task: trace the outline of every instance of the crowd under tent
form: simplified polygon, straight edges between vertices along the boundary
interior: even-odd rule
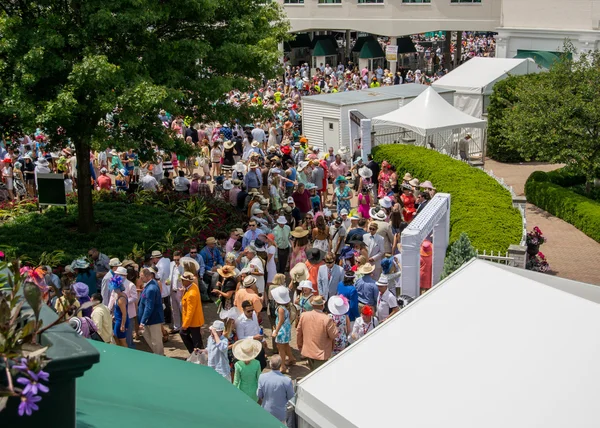
[[[430,87],[425,87],[426,89],[407,106],[403,106],[386,114],[374,117],[371,122],[375,130],[373,145],[390,143],[384,139],[393,134],[397,142],[429,147],[444,153],[458,155],[458,142],[465,134],[473,129],[484,129],[488,126],[486,121],[469,115],[455,108],[436,92],[436,88]],[[484,158],[483,146],[479,140],[471,139],[469,150],[469,159]]]
[[[401,85],[387,86],[356,91],[351,91],[302,97],[302,129],[310,144],[325,149],[331,146],[337,151],[343,146],[345,147],[359,137],[358,124],[355,130],[351,131],[352,124],[349,115],[350,110],[357,110],[365,117],[369,119],[379,115],[387,113],[409,103],[428,88],[424,85],[414,84],[405,84]],[[434,88],[449,104],[453,102],[453,90]],[[348,147],[351,153],[357,147]]]
[[[341,353],[300,381],[297,390],[295,407],[299,428],[365,428],[389,426],[467,428],[600,427],[600,414],[596,408],[600,398],[600,364],[600,336],[596,333],[600,320],[600,287],[480,260],[474,259]]]

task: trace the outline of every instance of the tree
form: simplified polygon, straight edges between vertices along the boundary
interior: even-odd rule
[[[138,0],[134,2],[115,0],[36,0],[0,0],[0,119],[15,118],[23,132],[31,132],[37,127],[42,128],[54,146],[74,145],[77,157],[79,232],[88,232],[94,228],[90,172],[90,148],[111,146],[119,149],[134,148],[144,156],[151,156],[154,144],[173,151],[181,141],[174,138],[158,119],[159,108],[200,121],[252,115],[245,109],[218,102],[232,88],[248,90],[253,82],[276,76],[279,70],[278,43],[287,38],[288,25],[277,3],[258,0],[181,0]]]
[[[518,100],[504,115],[502,129],[512,147],[520,152],[526,159],[537,158],[544,158],[556,163],[563,163],[573,172],[586,177],[588,191],[600,169],[600,94],[600,51],[582,52],[578,59],[573,59],[575,52],[572,44],[566,42],[561,59],[548,72],[541,75],[539,79],[522,79],[515,89],[516,96]]]
[[[477,256],[477,253],[474,247],[473,247],[467,234],[463,232],[455,242],[451,245],[444,262],[444,266],[442,274],[442,278],[445,278],[458,269],[465,263]]]

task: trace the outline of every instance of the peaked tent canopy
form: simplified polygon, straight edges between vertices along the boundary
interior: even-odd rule
[[[600,427],[600,413],[596,410],[600,397],[600,364],[600,336],[596,333],[600,320],[600,287],[474,259],[356,343],[299,382],[296,397],[296,414],[310,426],[322,428],[363,428],[393,426],[463,428]],[[398,411],[382,411],[382,397],[392,400]],[[360,405],[339,391],[360,391]],[[353,376],[339,376],[350,372]]]
[[[513,58],[521,59],[530,58],[534,60],[539,66],[549,70],[553,66],[555,62],[559,61],[561,57],[561,52],[544,51],[522,50],[517,50],[517,55]]]
[[[420,135],[425,136],[433,135],[440,132],[451,129],[468,127],[473,128],[485,128],[488,123],[484,120],[478,119],[460,111],[451,105],[440,96],[434,88],[429,87],[417,97],[409,104],[391,112],[372,119],[372,125],[384,125],[401,127],[415,132]]]

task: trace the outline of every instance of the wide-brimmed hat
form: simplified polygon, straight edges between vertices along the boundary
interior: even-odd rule
[[[365,264],[358,268],[358,270],[361,274],[366,275],[370,274],[371,273],[375,270],[375,266],[370,263],[365,263]]]
[[[36,164],[40,166],[48,166],[48,161],[47,159],[42,157],[43,158],[38,158]]]
[[[225,190],[229,190],[233,189],[233,185],[231,181],[229,180],[225,180],[223,184],[223,189]]]
[[[258,167],[258,165],[254,162],[250,162],[249,166],[247,166],[251,169],[254,169]]]
[[[297,285],[297,290],[305,289],[309,289],[313,290],[313,286],[311,281],[307,280],[302,280],[301,282],[300,280],[298,287]]]
[[[375,207],[370,209],[369,214],[372,219],[380,221],[385,221],[387,216],[385,212],[377,207]]]
[[[231,148],[235,147],[235,142],[229,140],[224,142],[224,148],[227,149],[233,149]]]
[[[340,175],[336,178],[335,183],[338,184],[339,184],[343,182],[347,183],[348,182],[347,178],[341,175]]]
[[[157,250],[153,250],[155,251],[152,251],[151,256],[153,258],[158,258],[162,257],[162,252]]]
[[[189,272],[184,272],[181,276],[182,282],[183,280],[192,282],[195,281],[195,277],[193,273]]]
[[[405,181],[409,181],[413,179],[412,175],[408,172],[404,175],[403,180]]]
[[[3,159],[2,162],[5,163],[11,163],[12,161],[13,160],[9,157],[7,157]]]
[[[420,255],[424,257],[430,257],[432,254],[433,248],[431,242],[427,240],[426,240],[421,244],[420,251]]]
[[[434,190],[436,189],[428,179],[426,182],[420,183],[420,187],[426,189],[430,189]]]
[[[115,274],[120,275],[127,275],[127,273],[128,273],[126,268],[122,266],[120,266],[115,269]]]
[[[120,266],[122,265],[121,261],[117,258],[113,258],[109,260],[109,267],[115,267]]]
[[[290,302],[289,289],[285,286],[282,285],[275,288],[271,290],[271,294],[273,298],[274,301],[279,304],[284,305],[288,304]]]
[[[250,361],[255,359],[260,353],[262,349],[262,344],[258,341],[254,339],[250,338],[239,340],[234,344],[232,348],[232,352],[234,356],[237,360],[244,361]]]
[[[325,299],[320,295],[316,295],[318,296],[314,296],[311,301],[311,305],[314,307],[315,306],[324,306],[325,302]]]
[[[359,169],[359,175],[364,178],[369,178],[373,176],[373,174],[372,170],[365,166],[364,166]]]
[[[220,320],[215,320],[211,326],[212,327],[208,327],[212,330],[219,331],[224,331],[225,327],[225,324]]]
[[[249,275],[245,277],[242,283],[242,285],[244,288],[248,288],[255,284],[256,283],[256,279],[254,276],[250,275]]]
[[[326,253],[318,248],[311,248],[306,250],[306,252],[307,260],[311,263],[318,263],[324,259]]]
[[[309,275],[309,272],[307,266],[303,263],[297,263],[290,271],[290,276],[293,282],[298,282],[298,283],[302,281],[307,279]]]
[[[328,302],[328,306],[329,312],[335,315],[343,315],[347,313],[349,309],[349,302],[345,297],[337,295],[339,296],[334,296],[330,298]]]
[[[258,147],[259,147],[259,143],[258,141],[254,141],[251,143],[251,147],[255,148]]]
[[[379,200],[379,205],[384,208],[391,208],[393,204],[392,200],[389,196],[385,196],[385,197]]]
[[[419,187],[420,183],[418,179],[419,178],[413,178],[413,179],[409,181],[409,184],[414,187]]]
[[[88,295],[89,293],[89,289],[88,285],[82,282],[75,282],[71,287],[74,293],[77,297],[83,297]]]
[[[233,168],[235,172],[242,172],[242,173],[246,171],[246,166],[241,162],[237,162],[234,166]]]
[[[71,265],[72,268],[75,269],[87,269],[89,266],[89,262],[88,262],[84,259],[78,259],[74,261],[73,261]]]
[[[209,244],[216,244],[216,239],[213,237],[209,237],[207,238],[205,243],[208,245]]]
[[[231,277],[235,275],[235,272],[233,267],[229,266],[224,266],[222,267],[217,269],[217,271],[219,274],[221,276],[225,278]]]
[[[296,238],[302,238],[308,235],[309,233],[309,231],[302,228],[303,227],[297,226],[291,233],[291,235]]]
[[[283,225],[287,224],[287,219],[283,216],[279,216],[276,221],[278,224],[282,224]]]

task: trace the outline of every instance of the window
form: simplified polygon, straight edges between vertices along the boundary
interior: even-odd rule
[[[284,0],[284,4],[304,4],[304,0]]]
[[[479,0],[450,0],[451,3],[480,3],[483,1]]]
[[[358,4],[383,4],[384,2],[384,0],[358,0]]]
[[[431,0],[402,0],[402,3],[431,3]]]
[[[318,0],[318,3],[321,4],[340,4],[341,2],[341,0]]]

